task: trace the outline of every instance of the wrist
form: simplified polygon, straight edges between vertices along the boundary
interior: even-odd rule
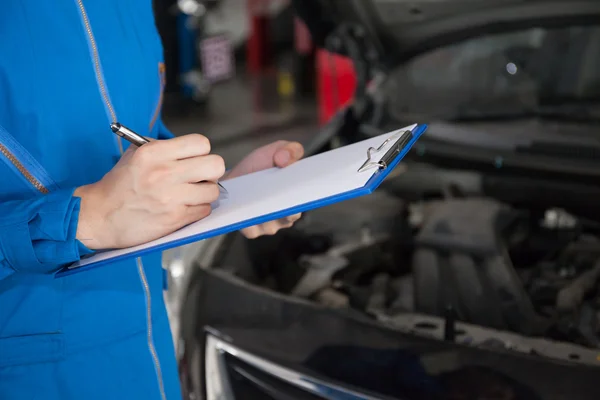
[[[111,236],[106,231],[105,223],[106,219],[102,215],[101,202],[98,197],[97,191],[93,184],[79,187],[75,190],[73,196],[80,198],[80,205],[79,216],[76,235],[76,239],[78,240],[90,250],[98,250],[110,248],[110,243],[106,238]]]

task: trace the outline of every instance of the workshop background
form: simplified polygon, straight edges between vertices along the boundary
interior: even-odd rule
[[[196,132],[206,135],[211,141],[215,150],[224,157],[228,166],[234,165],[240,158],[256,147],[279,139],[304,141],[314,134],[319,122],[319,112],[316,100],[315,52],[304,24],[296,18],[288,0],[241,0],[185,1],[155,0],[158,29],[163,39],[167,72],[167,82],[164,101],[164,118],[170,129],[177,134]]]

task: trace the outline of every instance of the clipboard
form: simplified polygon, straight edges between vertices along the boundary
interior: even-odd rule
[[[283,169],[273,168],[223,181],[228,193],[212,205],[213,211],[208,217],[148,243],[123,249],[100,251],[62,269],[54,276],[59,277],[78,273],[113,262],[142,256],[149,253],[165,250],[229,233],[245,228],[326,206],[372,193],[406,155],[428,127],[423,124],[414,124],[400,129],[303,159]]]

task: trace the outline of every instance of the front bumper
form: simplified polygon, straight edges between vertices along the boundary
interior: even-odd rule
[[[188,399],[407,399],[501,398],[505,399],[600,399],[600,387],[597,383],[598,367],[559,362],[538,356],[512,352],[504,349],[474,347],[401,332],[351,313],[344,313],[254,287],[222,271],[198,269],[194,271],[182,311],[181,350],[181,380]]]

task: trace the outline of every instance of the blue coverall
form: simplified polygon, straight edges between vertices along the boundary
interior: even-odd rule
[[[159,118],[164,84],[163,48],[155,26],[151,0],[3,0],[0,6],[0,399],[88,400],[101,399],[179,400],[181,396],[173,345],[163,298],[165,276],[158,254],[136,260],[120,262],[61,278],[55,278],[55,271],[91,252],[76,237],[80,201],[72,195],[76,187],[98,181],[115,165],[121,153],[117,136],[110,131],[110,122],[117,121],[144,135],[156,138],[172,137]]]

